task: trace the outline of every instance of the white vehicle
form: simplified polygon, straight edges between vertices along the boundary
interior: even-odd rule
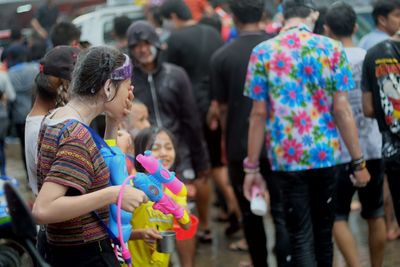
[[[124,15],[131,19],[132,21],[144,19],[143,8],[132,4],[130,5],[104,6],[98,7],[93,11],[77,17],[72,21],[81,31],[81,41],[86,41],[90,42],[93,46],[102,45],[112,45],[116,43],[112,36],[113,26],[113,19],[118,16]]]

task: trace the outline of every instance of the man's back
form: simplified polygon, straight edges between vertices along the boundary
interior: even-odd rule
[[[286,171],[297,171],[329,167],[336,165],[340,156],[339,136],[331,113],[333,96],[336,91],[346,91],[354,87],[354,84],[345,53],[339,43],[328,38],[311,33],[305,25],[292,28],[276,37],[257,46],[254,50],[250,59],[248,76],[245,93],[255,100],[266,100],[268,113],[267,124],[267,145],[273,170]]]
[[[203,84],[208,82],[209,72],[209,65],[212,54],[223,44],[220,36],[218,32],[210,26],[197,24],[191,26],[185,27],[172,32],[168,42],[168,48],[166,54],[166,61],[173,63],[184,68],[188,74],[193,86],[193,91],[201,113],[203,114],[208,110],[210,94],[209,93],[209,88],[204,88]]]
[[[380,130],[383,135],[383,146],[382,153],[383,157],[391,157],[400,153],[397,135],[400,133],[400,93],[398,88],[400,83],[400,55],[398,51],[400,51],[400,42],[393,40],[387,40],[380,43],[368,50],[363,66],[362,81],[362,90],[368,92],[372,93],[374,115],[377,120]]]
[[[361,81],[362,71],[362,67],[366,53],[364,49],[356,47],[347,47],[345,51],[349,61],[354,80],[356,84],[355,89],[350,91],[348,95],[349,101],[352,108],[354,118],[357,126],[360,145],[363,151],[363,155],[365,160],[376,159],[381,159],[381,153],[382,137],[379,131],[378,125],[375,119],[365,117],[363,113],[362,102]],[[342,160],[346,163],[351,161],[350,155],[341,137],[342,151]]]
[[[248,117],[250,113],[252,103],[247,97],[243,96],[243,89],[245,81],[248,62],[253,48],[260,43],[272,37],[262,32],[255,32],[240,36],[229,44],[220,48],[214,54],[211,60],[211,76],[213,96],[217,101],[228,104],[227,133],[227,145],[228,159],[232,160],[241,161],[246,156],[247,148],[247,133],[243,133],[243,129],[248,129]]]
[[[396,41],[388,40],[378,44],[370,49],[367,53],[363,66],[362,81],[362,86],[363,90],[371,92],[373,96],[375,116],[378,122],[381,133],[389,130],[388,122],[393,120],[386,116],[383,106],[384,99],[381,97],[380,90],[390,96],[391,102],[393,102],[393,109],[395,113],[400,114],[400,108],[397,102],[400,102],[400,95],[396,91],[397,83],[393,82],[400,80],[400,63],[400,54],[396,53],[396,49],[400,50],[400,42]]]

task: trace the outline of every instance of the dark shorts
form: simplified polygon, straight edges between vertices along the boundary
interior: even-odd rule
[[[99,241],[83,245],[73,246],[57,246],[49,245],[49,250],[51,254],[50,259],[51,266],[56,267],[70,267],[74,266],[79,267],[91,266],[102,267],[119,267],[120,265],[115,255],[112,247],[110,242],[107,238],[106,240]]]
[[[362,207],[361,216],[365,219],[379,218],[384,216],[383,188],[384,174],[384,165],[382,160],[367,160],[367,168],[371,176],[371,180],[365,187],[361,188],[354,187],[349,177],[350,177],[351,172],[348,164],[343,165],[338,179],[337,192],[337,200],[335,216],[335,221],[343,220],[347,221],[350,211],[350,207],[353,196],[356,191],[358,192],[358,196]]]
[[[222,135],[221,128],[219,127],[215,130],[210,130],[210,129],[207,124],[203,125],[204,133],[205,140],[207,144],[210,160],[211,166],[212,168],[216,168],[220,167],[224,165],[222,161]]]

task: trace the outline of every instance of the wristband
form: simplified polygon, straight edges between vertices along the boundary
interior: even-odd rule
[[[243,168],[246,169],[258,169],[259,167],[259,162],[253,163],[250,162],[247,156],[243,161]]]
[[[361,158],[360,158],[356,160],[354,160],[350,162],[350,166],[353,172],[355,171],[359,171],[365,169],[366,167],[366,162],[362,156]]]
[[[256,167],[258,168],[252,169],[244,168],[244,172],[247,174],[253,174],[258,173],[260,172],[260,168]]]

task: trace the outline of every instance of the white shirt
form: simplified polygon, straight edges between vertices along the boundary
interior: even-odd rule
[[[37,156],[38,140],[40,129],[41,123],[44,117],[44,114],[39,116],[29,116],[26,118],[25,131],[25,153],[29,184],[35,196],[38,194],[37,179]]]
[[[374,30],[364,36],[360,41],[358,45],[360,47],[366,50],[368,50],[372,47],[381,42],[391,37],[386,33],[378,29],[374,29]]]
[[[381,157],[382,138],[376,119],[366,118],[363,113],[362,102],[361,80],[362,72],[362,67],[366,53],[366,50],[356,47],[344,48],[353,74],[353,78],[356,84],[356,88],[348,92],[348,96],[355,120],[358,131],[359,141],[363,154],[365,160],[380,159]],[[341,139],[342,156],[341,158],[343,163],[351,162],[351,158],[342,138]]]

